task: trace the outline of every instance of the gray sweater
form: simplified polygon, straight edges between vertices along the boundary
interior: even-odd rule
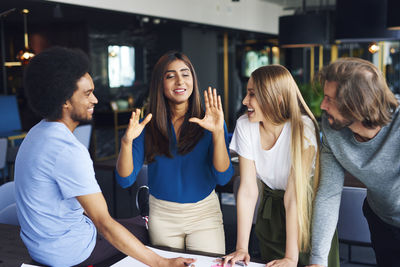
[[[399,108],[397,108],[390,123],[382,128],[374,138],[366,142],[358,142],[355,138],[352,131],[347,127],[339,131],[332,130],[326,117],[322,116],[322,125],[323,137],[321,155],[321,173],[320,186],[316,197],[313,217],[312,236],[312,247],[310,263],[327,266],[327,259],[331,242],[337,223],[345,170],[364,183],[367,188],[367,201],[374,213],[387,223],[400,228],[400,123]]]

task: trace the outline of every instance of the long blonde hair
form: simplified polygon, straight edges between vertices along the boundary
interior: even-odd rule
[[[291,124],[291,152],[292,172],[295,178],[295,185],[297,209],[298,235],[298,244],[301,251],[307,251],[310,246],[311,221],[313,202],[318,185],[319,179],[319,133],[317,121],[305,102],[300,92],[296,83],[288,70],[284,67],[280,65],[270,65],[261,67],[256,70],[251,74],[254,84],[255,95],[258,102],[266,119],[274,124],[281,124],[289,121]],[[306,167],[305,157],[303,157],[304,148],[303,144],[304,136],[304,124],[302,119],[302,115],[308,116],[313,122],[315,129],[315,136],[318,148],[315,163],[315,167],[314,178],[311,177],[310,168]]]

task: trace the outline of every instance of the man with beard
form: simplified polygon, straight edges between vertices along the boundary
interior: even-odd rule
[[[74,129],[82,122],[89,122],[92,118],[95,105],[98,101],[94,94],[94,84],[89,73],[89,62],[85,54],[79,51],[59,47],[55,47],[41,53],[32,59],[24,72],[24,85],[27,98],[33,110],[44,119],[31,129],[22,143],[17,156],[15,172],[16,199],[18,210],[18,216],[21,227],[21,237],[33,259],[37,262],[50,266],[84,266],[96,264],[114,256],[120,251],[151,266],[184,266],[191,263],[193,259],[165,259],[144,246],[140,241],[147,242],[147,233],[142,222],[141,226],[135,218],[131,219],[115,221],[108,212],[107,205],[96,180],[92,161],[87,150],[73,135]]]
[[[375,252],[378,266],[399,266],[400,260],[400,135],[399,127],[400,123],[398,101],[389,89],[381,72],[370,62],[355,58],[343,58],[332,63],[323,69],[320,74],[320,80],[324,87],[324,98],[321,104],[321,109],[325,111],[322,117],[322,127],[323,135],[321,157],[321,172],[320,185],[315,201],[312,231],[312,241],[311,266],[326,266],[330,242],[334,233],[337,222],[345,171],[349,172],[363,183],[367,189],[367,196],[364,201],[363,212],[368,222],[371,235],[372,245]]]

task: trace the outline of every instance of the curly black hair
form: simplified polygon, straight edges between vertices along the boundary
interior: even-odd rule
[[[34,112],[46,119],[52,121],[62,118],[62,107],[65,102],[70,99],[77,88],[77,81],[89,71],[89,60],[87,56],[83,51],[76,49],[70,49],[62,47],[53,47],[40,53],[33,58],[27,66],[24,72],[24,87],[28,102]]]

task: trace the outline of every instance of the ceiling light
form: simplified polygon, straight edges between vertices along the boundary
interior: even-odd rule
[[[17,58],[23,65],[26,65],[35,55],[31,49],[30,50],[28,41],[27,22],[27,15],[29,12],[29,10],[27,9],[23,9],[22,12],[24,20],[24,49],[23,49],[18,53]]]
[[[373,54],[379,51],[379,46],[375,43],[371,43],[368,48],[368,51],[372,54]]]

